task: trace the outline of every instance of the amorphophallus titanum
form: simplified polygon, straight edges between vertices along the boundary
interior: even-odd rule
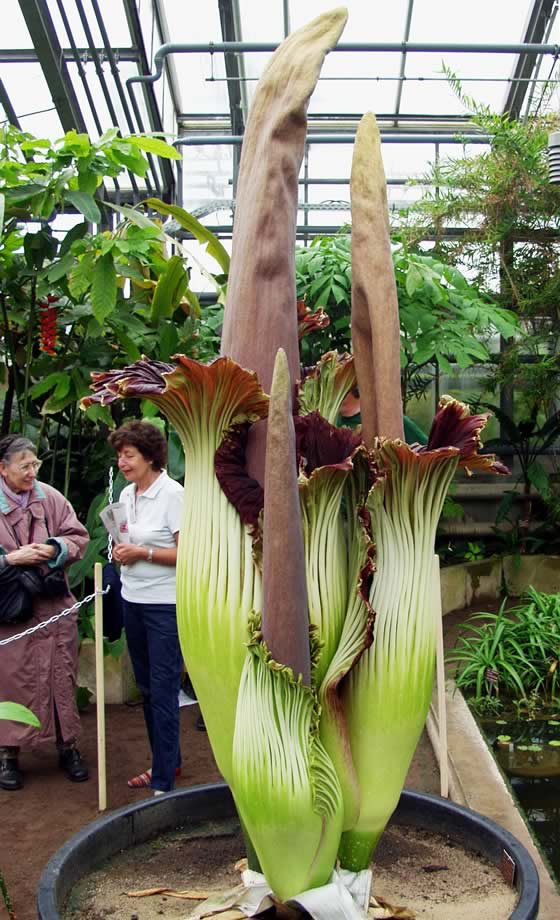
[[[179,541],[177,568],[177,614],[182,648],[190,676],[203,703],[205,722],[220,771],[229,782],[231,774],[231,748],[234,729],[237,691],[246,651],[247,623],[250,612],[261,607],[261,575],[253,560],[251,534],[220,487],[214,469],[216,450],[229,430],[265,417],[268,410],[268,398],[261,389],[254,373],[244,370],[227,358],[219,358],[207,366],[181,355],[176,366],[144,359],[122,370],[92,375],[94,395],[83,402],[98,401],[106,405],[122,397],[147,397],[158,406],[177,430],[184,450],[187,476],[182,527],[184,538]]]
[[[298,175],[305,141],[305,111],[325,53],[338,40],[347,12],[336,9],[291,36],[275,54],[257,90],[242,155],[231,268],[221,358],[206,366],[179,355],[174,366],[144,360],[124,370],[95,375],[93,401],[109,402],[122,396],[145,396],[159,406],[180,434],[186,458],[185,512],[178,558],[178,613],[181,641],[220,769],[230,785],[269,882],[281,898],[293,897],[303,885],[320,886],[327,880],[341,838],[341,864],[363,870],[394,807],[425,716],[433,678],[435,626],[433,596],[438,587],[432,564],[435,528],[447,486],[459,464],[501,470],[492,458],[478,456],[478,436],[485,420],[451,399],[440,404],[426,449],[404,444],[399,374],[399,328],[379,136],[373,115],[366,116],[358,130],[352,174],[353,358],[329,355],[304,377],[298,391],[298,313],[295,295],[294,249]],[[361,435],[334,426],[344,398],[358,383],[363,423]],[[273,422],[267,434],[268,392],[279,348]]]

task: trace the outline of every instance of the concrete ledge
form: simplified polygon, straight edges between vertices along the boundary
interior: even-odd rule
[[[536,589],[548,593],[560,593],[560,556],[528,555],[526,556],[506,556],[442,567],[440,573],[443,615],[463,608],[484,599],[497,599],[501,596],[504,586],[507,593],[514,596],[522,595],[531,585]]]
[[[450,797],[455,801],[466,806],[495,821],[515,836],[529,852],[537,866],[541,888],[539,920],[557,920],[560,916],[560,896],[528,828],[513,798],[507,783],[479,730],[478,726],[461,693],[457,691],[453,680],[446,683],[446,701],[448,736],[448,764],[450,784]],[[437,726],[437,709],[433,704],[428,719],[427,728],[436,756],[439,760],[439,742]]]
[[[531,585],[538,590],[547,593],[554,594],[560,592],[560,557],[541,555],[528,555],[524,556],[511,556],[503,558],[503,570],[504,582],[507,592],[513,595],[518,595],[522,593]]]

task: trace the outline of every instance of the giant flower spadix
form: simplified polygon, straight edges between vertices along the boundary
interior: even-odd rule
[[[179,434],[185,454],[186,484],[177,565],[177,614],[182,651],[204,713],[205,722],[219,768],[227,780],[231,774],[231,751],[238,686],[246,651],[248,614],[261,606],[260,574],[253,561],[251,534],[220,487],[214,468],[216,451],[230,430],[265,417],[268,410],[268,399],[259,386],[254,373],[244,370],[227,358],[220,358],[206,366],[183,356],[177,356],[177,366],[144,359],[120,371],[112,371],[94,376],[95,395],[84,401],[107,404],[118,398],[134,396],[147,397],[162,409]]]
[[[236,210],[221,351],[243,366],[255,370],[264,391],[269,392],[277,349],[282,348],[286,353],[293,388],[299,378],[298,316],[295,283],[295,251],[298,204],[298,179],[305,149],[308,105],[327,52],[338,42],[349,13],[341,7],[324,13],[291,34],[273,54],[256,88],[244,137],[236,197]],[[263,484],[266,428],[266,424],[253,426],[248,438],[248,462],[251,476]]]
[[[310,639],[306,592],[302,526],[299,511],[295,439],[289,371],[285,352],[279,351],[275,365],[268,422],[263,529],[263,597],[262,620],[257,615],[252,622],[251,639],[239,691],[233,754],[233,790],[240,816],[249,834],[267,880],[278,897],[286,899],[329,880],[336,857],[342,824],[343,804],[337,773],[319,739],[319,706],[311,675],[317,667],[319,648],[316,639]]]
[[[486,423],[487,415],[471,416],[466,406],[445,396],[439,404],[427,447],[409,446],[399,440],[380,439],[374,451],[378,465],[386,474],[374,483],[367,501],[376,548],[376,564],[370,596],[371,607],[376,611],[374,640],[351,671],[343,692],[343,703],[349,730],[352,755],[361,792],[360,812],[354,828],[343,835],[340,856],[342,866],[356,870],[366,867],[398,799],[427,714],[434,677],[439,580],[434,574],[433,554],[436,529],[447,491],[458,465],[468,470],[483,467],[497,474],[508,471],[492,457],[478,454],[480,432]]]

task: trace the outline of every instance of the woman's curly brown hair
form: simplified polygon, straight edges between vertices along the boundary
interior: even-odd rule
[[[147,461],[151,462],[155,470],[163,470],[167,460],[167,442],[164,436],[156,426],[147,421],[131,421],[121,426],[109,435],[108,442],[117,454],[127,446],[131,446],[137,449]]]

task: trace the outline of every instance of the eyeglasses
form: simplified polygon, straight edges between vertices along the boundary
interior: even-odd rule
[[[37,459],[37,460],[16,466],[17,471],[22,474],[26,474],[33,470],[34,472],[38,472],[42,465],[42,460]]]

